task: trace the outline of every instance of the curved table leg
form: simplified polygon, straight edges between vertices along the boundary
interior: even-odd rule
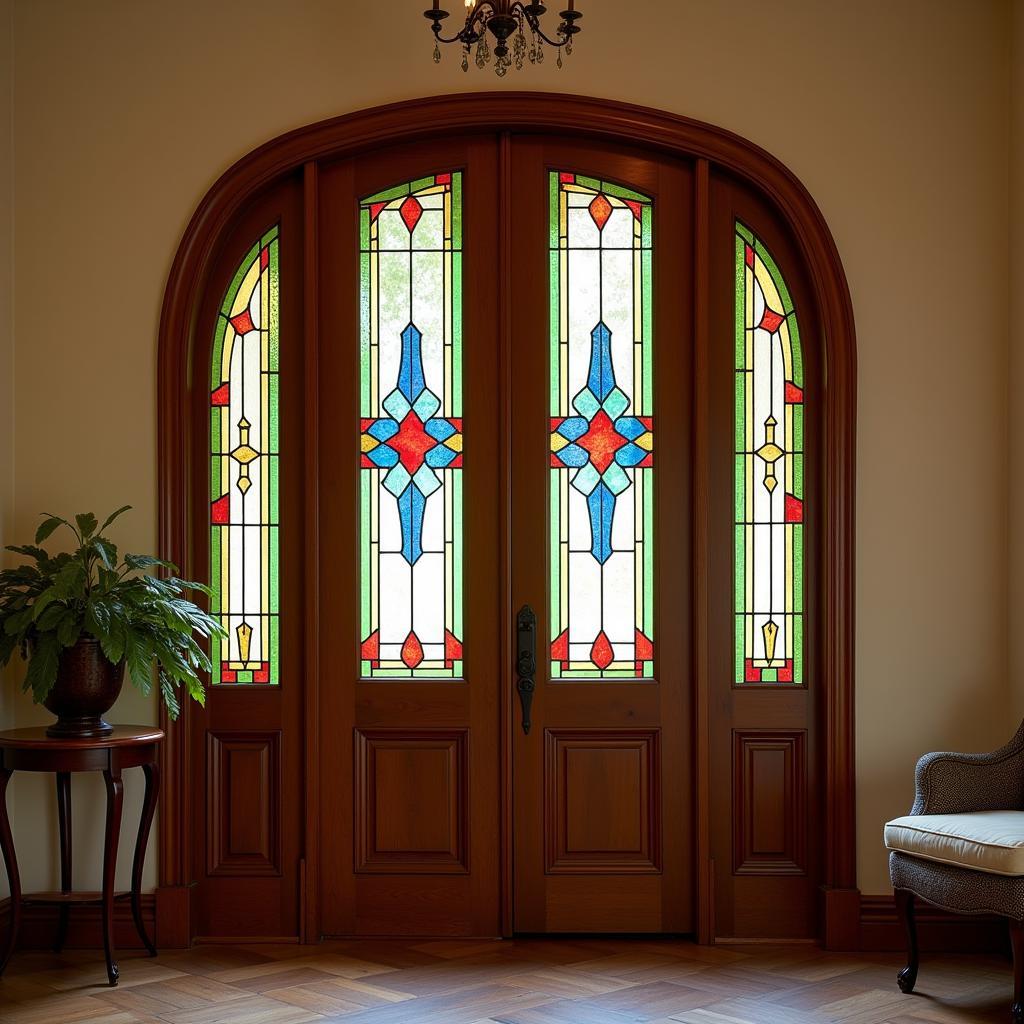
[[[7,785],[14,772],[0,767],[0,844],[9,881],[10,895],[10,916],[7,939],[0,955],[0,975],[4,971],[15,947],[20,922],[22,897],[15,849],[8,814],[6,799]]]
[[[156,947],[147,935],[141,914],[141,892],[142,874],[147,850],[149,835],[156,808],[160,785],[160,776],[158,764],[156,762],[142,765],[146,781],[145,798],[136,843],[133,864],[131,888],[131,907],[136,930],[150,956],[157,956]]]
[[[71,812],[70,772],[56,772],[56,779],[60,849],[61,887],[62,893],[66,894],[72,892],[72,835]],[[70,911],[69,904],[64,904],[59,907],[58,929],[54,947],[54,953],[60,953],[66,941]]]
[[[119,970],[114,960],[113,929],[114,892],[117,851],[122,811],[123,785],[119,768],[112,767],[103,773],[107,796],[107,804],[103,872],[102,911],[104,944],[109,985],[114,986],[118,984]]]

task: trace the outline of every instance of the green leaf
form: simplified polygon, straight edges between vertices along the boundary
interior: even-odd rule
[[[45,540],[62,524],[69,525],[66,520],[55,516],[49,516],[38,528],[35,535],[35,544],[40,544]]]
[[[92,512],[76,514],[75,519],[83,540],[87,540],[92,537],[97,528],[98,522],[96,517]]]
[[[160,684],[161,696],[167,708],[168,714],[171,720],[176,720],[180,713],[180,705],[177,698],[176,689],[174,683],[165,673],[160,672]]]
[[[39,547],[31,545],[6,545],[6,550],[33,558],[37,563],[46,561],[49,557],[48,553],[43,549]]]
[[[81,615],[68,609],[57,625],[56,634],[59,645],[63,648],[71,647],[77,642],[82,632],[83,624]]]
[[[4,632],[10,636],[14,636],[20,633],[31,621],[32,611],[32,607],[26,607],[7,617],[4,623]]]
[[[59,662],[59,651],[56,638],[53,634],[45,634],[34,644],[25,681],[24,688],[32,690],[34,700],[38,703],[42,702],[52,688],[56,678]]]
[[[170,562],[151,556],[135,554],[126,554],[124,558],[125,565],[131,570],[140,571],[155,567],[162,567],[173,571],[177,568]]]
[[[117,563],[117,546],[105,539],[98,537],[93,540],[92,545],[108,570],[113,570]]]
[[[63,604],[59,603],[52,603],[47,606],[45,610],[35,621],[36,630],[41,633],[55,630],[57,625],[63,618],[67,610]]]
[[[102,534],[117,518],[125,512],[132,509],[132,505],[124,505],[109,515],[100,528],[99,532]]]

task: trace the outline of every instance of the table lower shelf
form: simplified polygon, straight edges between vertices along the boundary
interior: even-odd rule
[[[65,893],[57,891],[42,891],[23,895],[21,899],[21,906],[40,905],[102,905],[103,901],[102,893],[93,891],[78,891]],[[115,901],[127,900],[131,899],[131,892],[116,892],[113,897]]]

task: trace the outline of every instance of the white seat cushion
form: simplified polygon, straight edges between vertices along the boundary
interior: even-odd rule
[[[884,829],[885,844],[888,849],[929,860],[1004,876],[1024,876],[1024,811],[1007,810],[938,815],[904,816],[888,822]]]

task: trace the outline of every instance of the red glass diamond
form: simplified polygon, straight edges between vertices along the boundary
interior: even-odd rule
[[[211,393],[211,405],[216,407],[223,406],[228,406],[230,401],[230,387],[229,383],[224,383]]]
[[[409,411],[401,423],[398,433],[386,443],[397,452],[403,466],[411,475],[423,464],[425,453],[437,445],[437,440],[426,433],[423,422],[414,411]]]
[[[413,196],[409,196],[402,204],[398,210],[410,234],[413,232],[422,215],[423,209],[418,200]]]
[[[804,394],[801,388],[790,382],[786,382],[785,389],[785,402],[789,404],[802,404],[804,400]]]
[[[790,494],[785,494],[785,523],[803,523],[803,501],[800,499]]]
[[[589,211],[592,218],[597,226],[599,231],[603,229],[612,212],[612,207],[608,199],[602,194],[596,197],[591,203],[589,207]]]
[[[424,656],[422,646],[415,632],[411,631],[408,635],[402,647],[401,656],[403,662],[408,668],[413,669],[417,667],[423,660]]]
[[[766,330],[770,333],[774,333],[785,318],[783,315],[771,310],[766,307],[763,314],[759,327]]]
[[[260,257],[260,265],[261,269],[267,269],[269,264],[269,247],[266,247],[261,250]]]
[[[603,629],[595,640],[591,650],[591,660],[600,670],[604,670],[610,665],[613,660],[613,650],[608,638]]]
[[[616,431],[612,421],[602,408],[592,419],[587,432],[575,442],[589,453],[591,462],[602,475],[613,460],[616,452],[627,443],[626,439]]]

